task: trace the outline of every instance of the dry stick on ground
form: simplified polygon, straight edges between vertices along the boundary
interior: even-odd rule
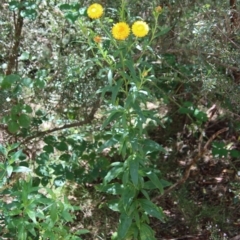
[[[188,178],[190,174],[192,166],[205,154],[208,149],[209,146],[212,141],[218,136],[224,132],[225,132],[229,129],[227,127],[218,131],[212,135],[204,146],[198,153],[191,161],[187,168],[186,169],[184,174],[182,178],[166,190],[165,190],[163,194],[152,199],[152,201],[155,201],[165,196],[171,192],[174,189],[178,186],[184,183]]]

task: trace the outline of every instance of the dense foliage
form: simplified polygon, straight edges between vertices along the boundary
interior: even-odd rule
[[[239,89],[240,71],[239,67],[240,31],[237,1],[191,1],[185,0],[155,1],[87,1],[21,0],[15,1],[5,0],[0,7],[0,97],[1,101],[0,110],[0,237],[7,239],[133,239],[148,240],[187,236],[191,239],[229,239],[239,234],[240,216],[238,210],[240,202],[239,165],[239,116],[240,104]]]

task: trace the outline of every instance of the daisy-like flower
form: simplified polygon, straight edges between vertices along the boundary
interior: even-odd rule
[[[99,3],[95,3],[91,5],[90,5],[87,10],[87,14],[89,17],[89,18],[93,19],[97,19],[101,17],[103,14],[103,9],[102,5],[98,4]]]
[[[130,32],[130,28],[128,24],[124,22],[120,22],[116,24],[115,24],[112,29],[112,34],[115,39],[120,40],[124,40],[129,36]]]
[[[132,30],[133,34],[137,37],[143,37],[147,35],[149,31],[149,27],[147,23],[143,21],[136,21],[132,26]]]

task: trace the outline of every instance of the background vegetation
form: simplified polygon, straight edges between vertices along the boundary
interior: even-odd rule
[[[198,0],[141,1],[137,0],[125,1],[95,1],[103,6],[104,14],[98,19],[91,19],[87,13],[88,6],[96,2],[88,1],[20,0],[16,1],[2,0],[0,7],[0,119],[0,237],[4,239],[85,239],[240,239],[240,182],[239,117],[240,107],[239,80],[240,42],[239,5],[238,0],[222,1]],[[123,41],[115,40],[111,31],[113,24],[123,21],[131,25],[138,20],[146,22],[151,30],[142,38],[137,38],[132,33]]]

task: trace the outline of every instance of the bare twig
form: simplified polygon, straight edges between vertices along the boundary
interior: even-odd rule
[[[51,133],[59,131],[65,129],[67,129],[75,127],[79,127],[84,125],[89,124],[93,121],[94,117],[95,114],[98,109],[100,102],[99,100],[92,109],[89,115],[82,121],[80,121],[63,125],[64,126],[57,127],[44,131],[37,132],[36,134],[28,137],[23,140],[20,144],[20,145],[25,144],[33,139],[34,139],[45,136]]]

